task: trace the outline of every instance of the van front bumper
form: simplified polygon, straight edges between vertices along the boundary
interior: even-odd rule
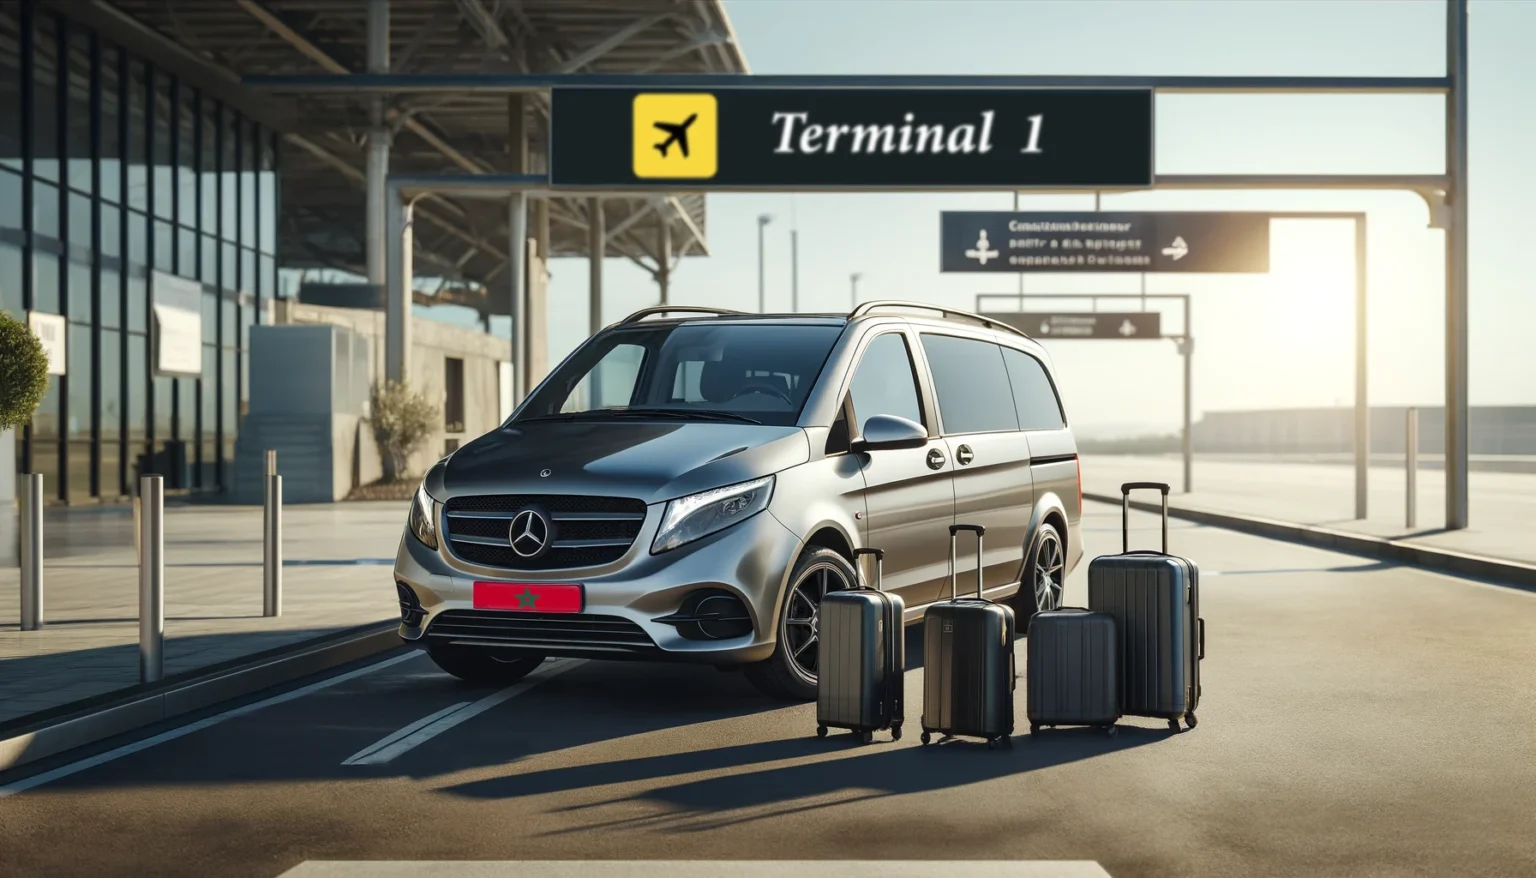
[[[492,647],[552,657],[689,661],[724,665],[754,662],[769,657],[775,647],[782,593],[801,541],[767,511],[695,542],[654,556],[650,549],[658,523],[653,510],[631,549],[616,564],[588,570],[517,571],[469,566],[443,549],[428,548],[405,529],[393,573],[401,599],[400,637],[408,642]],[[479,609],[473,605],[475,581],[581,585],[584,600],[580,613],[548,613]],[[738,598],[752,624],[750,634],[714,640],[678,617],[689,597],[704,589]]]

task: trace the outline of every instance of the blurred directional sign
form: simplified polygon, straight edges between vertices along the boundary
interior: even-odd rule
[[[1262,213],[1206,213],[1202,212],[1100,213],[945,212],[941,214],[941,270],[945,272],[1054,272],[1267,273],[1269,269],[1269,215]]]
[[[570,87],[551,90],[550,178],[553,186],[565,188],[658,188],[670,190],[938,190],[1143,187],[1152,185],[1153,95],[1148,89],[1006,89],[761,88],[745,86],[706,90],[653,90]]]
[[[1002,322],[1019,329],[1031,337],[1042,339],[1118,339],[1123,340],[1156,339],[1161,337],[1160,314],[1155,312],[1012,312],[1008,313],[990,313],[982,316]]]

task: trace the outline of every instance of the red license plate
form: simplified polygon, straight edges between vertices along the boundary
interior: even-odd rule
[[[552,613],[580,613],[583,608],[583,587],[575,584],[516,583],[478,581],[473,584],[473,605],[475,609]]]

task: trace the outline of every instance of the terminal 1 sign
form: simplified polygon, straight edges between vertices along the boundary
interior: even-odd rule
[[[911,89],[725,88],[706,92],[567,87],[551,90],[550,180],[559,188],[641,188],[723,190],[775,190],[858,189],[904,190],[1146,187],[1153,182],[1153,95],[1149,89]]]
[[[944,212],[941,216],[941,270],[945,272],[1040,272],[1063,273],[1104,272],[1229,273],[1267,273],[1269,269],[1269,215],[1262,213],[1216,213],[1190,212],[1124,213]]]

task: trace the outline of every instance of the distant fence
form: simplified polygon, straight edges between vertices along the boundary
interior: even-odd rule
[[[1343,453],[1353,450],[1353,409],[1346,407],[1333,408],[1208,412],[1192,427],[1195,453]],[[1488,455],[1536,455],[1536,406],[1472,407],[1469,421],[1470,453]],[[1401,454],[1405,451],[1405,407],[1373,407],[1370,412],[1371,452]],[[1444,454],[1444,409],[1438,407],[1419,407],[1419,453],[1429,455]]]

